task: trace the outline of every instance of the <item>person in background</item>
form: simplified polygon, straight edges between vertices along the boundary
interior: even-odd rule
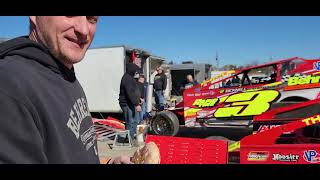
[[[141,108],[142,110],[139,114],[140,118],[140,122],[138,123],[140,123],[144,120],[144,116],[146,113],[146,103],[145,99],[146,95],[146,90],[147,86],[146,86],[144,74],[140,73],[137,81],[141,96],[140,101]]]
[[[159,67],[157,68],[156,69],[157,73],[154,79],[154,87],[153,85],[155,95],[156,107],[159,111],[165,110],[164,109],[164,90],[166,89],[167,85],[167,78],[162,68],[163,67]]]
[[[198,82],[195,80],[194,80],[192,75],[190,74],[189,73],[186,77],[186,79],[183,83],[181,89],[182,91],[186,89],[192,88],[193,86],[198,85]]]
[[[139,69],[139,68],[136,64],[130,63],[126,65],[126,71],[121,80],[119,98],[119,104],[123,112],[124,117],[125,121],[125,125],[126,129],[130,131],[130,135],[133,141],[135,139],[136,131],[137,126],[140,121],[139,113],[141,112],[141,108],[140,101],[141,96],[137,82],[134,78],[137,73]]]

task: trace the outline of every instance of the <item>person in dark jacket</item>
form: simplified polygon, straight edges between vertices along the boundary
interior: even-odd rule
[[[147,84],[145,83],[145,79],[144,74],[140,73],[142,74],[139,74],[139,76],[137,80],[137,82],[141,96],[140,99],[141,110],[142,110],[139,114],[140,120],[139,124],[140,123],[144,120],[144,116],[146,113],[146,102],[145,100],[147,88]]]
[[[136,129],[139,122],[140,122],[139,117],[139,112],[141,112],[140,98],[141,96],[136,80],[134,78],[135,74],[138,72],[139,68],[136,64],[130,63],[126,65],[126,71],[121,80],[119,98],[119,104],[123,112],[125,120],[125,125],[126,129],[130,131],[130,135],[133,140],[134,138],[136,133]]]
[[[164,92],[162,92],[166,89],[167,83],[167,78],[163,71],[162,67],[159,67],[156,69],[157,73],[157,74],[154,79],[154,90],[155,94],[156,108],[161,111],[162,110],[164,109]]]
[[[16,38],[0,44],[0,117],[0,163],[49,164],[96,164],[100,163],[97,148],[96,135],[85,94],[76,77],[73,65],[82,60],[94,36],[96,30],[97,16],[30,16],[30,35]],[[109,163],[130,163],[129,157],[123,156],[109,160]]]

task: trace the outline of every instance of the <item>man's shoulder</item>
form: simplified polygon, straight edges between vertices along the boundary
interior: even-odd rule
[[[34,77],[38,76],[37,75],[33,62],[33,61],[22,60],[21,57],[17,56],[9,56],[2,59],[0,59],[0,81],[1,83],[0,88],[3,89],[9,89],[17,87],[16,91],[17,90],[22,87],[28,82],[33,81]],[[37,82],[32,82],[35,83]]]
[[[129,75],[128,74],[124,74],[121,80],[121,84],[126,85],[128,85],[129,82],[129,84],[136,81],[135,80],[135,79]]]
[[[126,73],[122,76],[122,80],[125,80],[129,78],[130,76]]]
[[[25,73],[30,73],[34,72],[35,66],[35,61],[25,59],[25,58],[18,56],[8,56],[3,59],[0,59],[0,73],[2,73],[4,75],[8,74],[9,76],[13,74],[11,73],[15,73],[15,76],[20,76],[20,75],[24,76],[27,74]],[[5,73],[7,74],[4,74]]]

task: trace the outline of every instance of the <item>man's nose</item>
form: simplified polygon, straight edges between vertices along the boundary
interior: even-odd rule
[[[84,36],[87,36],[89,33],[89,26],[86,16],[78,16],[76,20],[75,27],[75,31]]]

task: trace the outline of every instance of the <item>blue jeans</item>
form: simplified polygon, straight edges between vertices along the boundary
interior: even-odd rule
[[[130,106],[124,106],[120,108],[122,109],[124,116],[126,125],[125,123],[125,129],[130,131],[130,135],[133,140],[135,138],[137,126],[140,121],[139,113],[137,112],[136,111],[134,106],[132,105],[128,105]]]
[[[163,91],[161,90],[156,90],[155,92],[155,96],[156,108],[159,108],[157,109],[163,110],[164,108],[164,98]]]
[[[142,102],[141,107],[142,111],[140,112],[139,113],[140,120],[139,123],[143,121],[144,120],[144,116],[146,113],[146,102]]]

